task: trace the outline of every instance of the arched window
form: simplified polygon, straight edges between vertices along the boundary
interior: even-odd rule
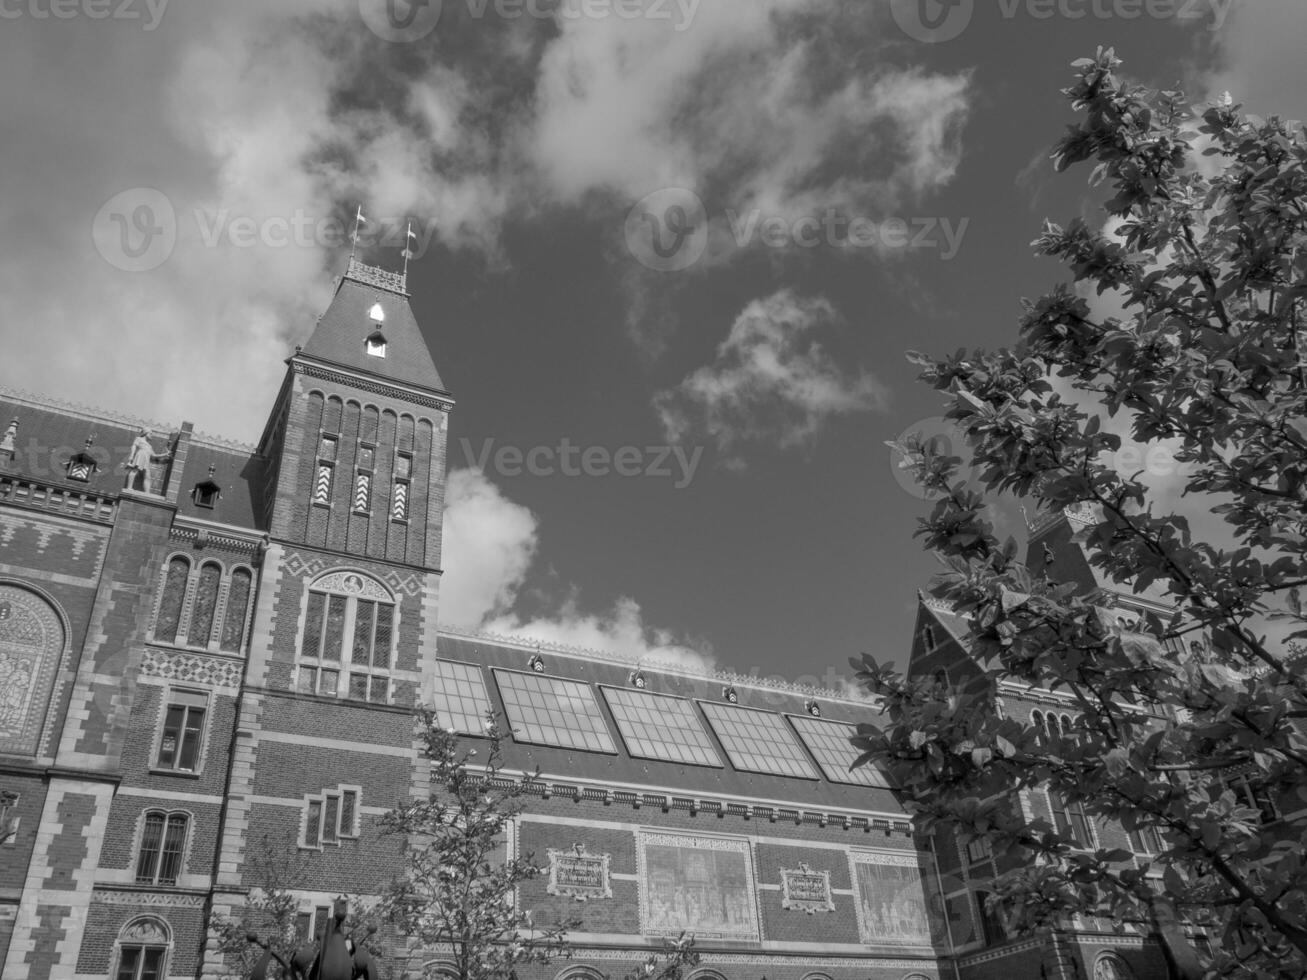
[[[190,563],[184,557],[174,556],[168,563],[163,586],[163,590],[154,632],[155,639],[167,643],[174,643],[177,637],[190,571]]]
[[[395,621],[394,598],[379,582],[356,572],[336,572],[324,576],[313,583],[308,593],[304,629],[299,658],[298,688],[301,692],[388,704]]]
[[[112,975],[117,980],[163,980],[167,975],[167,956],[171,943],[168,927],[161,919],[150,916],[133,919],[123,927],[118,938],[117,968]]]
[[[215,562],[207,562],[201,568],[197,582],[193,611],[188,632],[188,645],[204,647],[208,645],[212,632],[223,568]]]
[[[1037,737],[1045,737],[1047,734],[1047,729],[1042,711],[1035,710],[1030,714],[1031,723],[1036,730]]]
[[[1093,971],[1093,980],[1134,980],[1134,976],[1125,963],[1116,953],[1106,952],[1100,954],[1095,961]]]
[[[181,873],[189,823],[189,815],[185,813],[151,810],[145,812],[136,867],[135,879],[138,884],[175,885]]]
[[[252,572],[244,568],[237,568],[232,573],[219,650],[226,652],[239,652],[243,642],[252,586]]]
[[[34,755],[38,749],[54,678],[65,644],[65,632],[62,620],[51,604],[35,592],[15,586],[0,585],[0,752]]]

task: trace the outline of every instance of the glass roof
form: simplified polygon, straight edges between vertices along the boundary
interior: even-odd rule
[[[436,661],[435,668],[436,687],[434,705],[438,722],[441,727],[467,733],[484,734],[487,714],[491,706],[482,671],[478,666],[448,661]]]
[[[882,787],[888,787],[888,783],[883,774],[872,765],[866,765],[850,771],[849,766],[861,754],[848,740],[856,731],[855,726],[837,721],[824,720],[809,716],[790,716],[790,720],[807,746],[816,758],[828,780],[837,782]]]
[[[603,692],[629,753],[633,756],[666,761],[720,767],[722,762],[697,716],[691,703],[679,698],[619,688],[602,688]]]
[[[817,779],[818,774],[780,715],[770,712],[710,702],[701,702],[702,707],[734,766],[745,771]]]
[[[592,751],[615,753],[616,748],[589,685],[556,677],[520,673],[495,669],[494,673],[504,702],[513,736],[519,741]]]

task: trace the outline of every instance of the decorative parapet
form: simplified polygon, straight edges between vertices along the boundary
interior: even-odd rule
[[[857,704],[873,708],[877,706],[877,699],[852,697],[847,691],[718,669],[707,665],[646,656],[634,656],[610,650],[603,650],[548,641],[539,641],[527,636],[517,636],[441,623],[438,632],[454,636],[514,647],[529,653],[550,652],[592,660],[638,666],[645,669],[692,676],[730,684]]]
[[[63,487],[21,477],[0,475],[0,502],[47,511],[69,517],[87,519],[105,524],[113,524],[115,509],[115,499],[109,495]]]
[[[89,421],[116,423],[133,429],[146,428],[152,431],[164,432],[175,431],[176,427],[168,424],[156,422],[135,416],[70,401],[52,398],[48,396],[6,386],[0,384],[0,396],[35,407],[50,409],[77,416]]]
[[[406,286],[406,274],[395,273],[372,266],[367,265],[351,256],[345,277],[361,283],[379,288],[405,296],[409,295]]]
[[[1061,511],[1041,512],[1032,518],[1027,515],[1026,520],[1029,533],[1033,536],[1040,534],[1047,530],[1064,516],[1070,523],[1083,527],[1094,526],[1100,523],[1102,519],[1097,504],[1087,501],[1083,501],[1062,509]]]

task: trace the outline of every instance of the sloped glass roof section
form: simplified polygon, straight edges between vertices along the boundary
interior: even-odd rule
[[[780,715],[770,712],[711,702],[700,702],[705,714],[735,767],[744,771],[816,779],[818,774]]]
[[[720,767],[722,762],[689,701],[678,698],[619,688],[606,688],[602,690],[628,751],[633,756],[671,762]]]
[[[849,766],[861,754],[848,740],[857,732],[854,725],[806,716],[790,716],[790,721],[818,762],[827,779],[833,782],[889,788],[888,783],[883,774],[871,764],[850,771]]]
[[[491,706],[481,667],[474,665],[449,661],[436,661],[435,670],[436,689],[434,699],[434,705],[438,722],[442,728],[470,734],[484,734],[486,718]]]
[[[518,741],[598,752],[616,753],[616,747],[589,685],[560,678],[495,669],[494,673],[514,736]]]

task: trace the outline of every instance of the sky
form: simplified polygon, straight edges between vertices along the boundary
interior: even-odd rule
[[[456,406],[451,420],[442,617],[447,622],[660,659],[704,660],[729,670],[839,686],[858,653],[903,662],[917,598],[936,566],[912,535],[928,505],[904,479],[884,442],[910,430],[931,431],[944,406],[903,357],[910,348],[939,354],[1014,342],[1021,297],[1037,297],[1066,276],[1029,247],[1045,219],[1103,221],[1084,169],[1054,175],[1047,153],[1074,114],[1058,90],[1072,82],[1070,62],[1111,45],[1140,85],[1183,89],[1198,103],[1228,91],[1252,112],[1298,117],[1307,101],[1307,4],[1294,0],[281,0],[0,0],[0,384],[252,442],[258,437],[293,346],[307,338],[348,258],[350,220],[362,209],[360,258],[398,272],[409,240],[412,305]],[[1000,530],[1022,538],[1021,516],[1009,501],[992,512]]]

